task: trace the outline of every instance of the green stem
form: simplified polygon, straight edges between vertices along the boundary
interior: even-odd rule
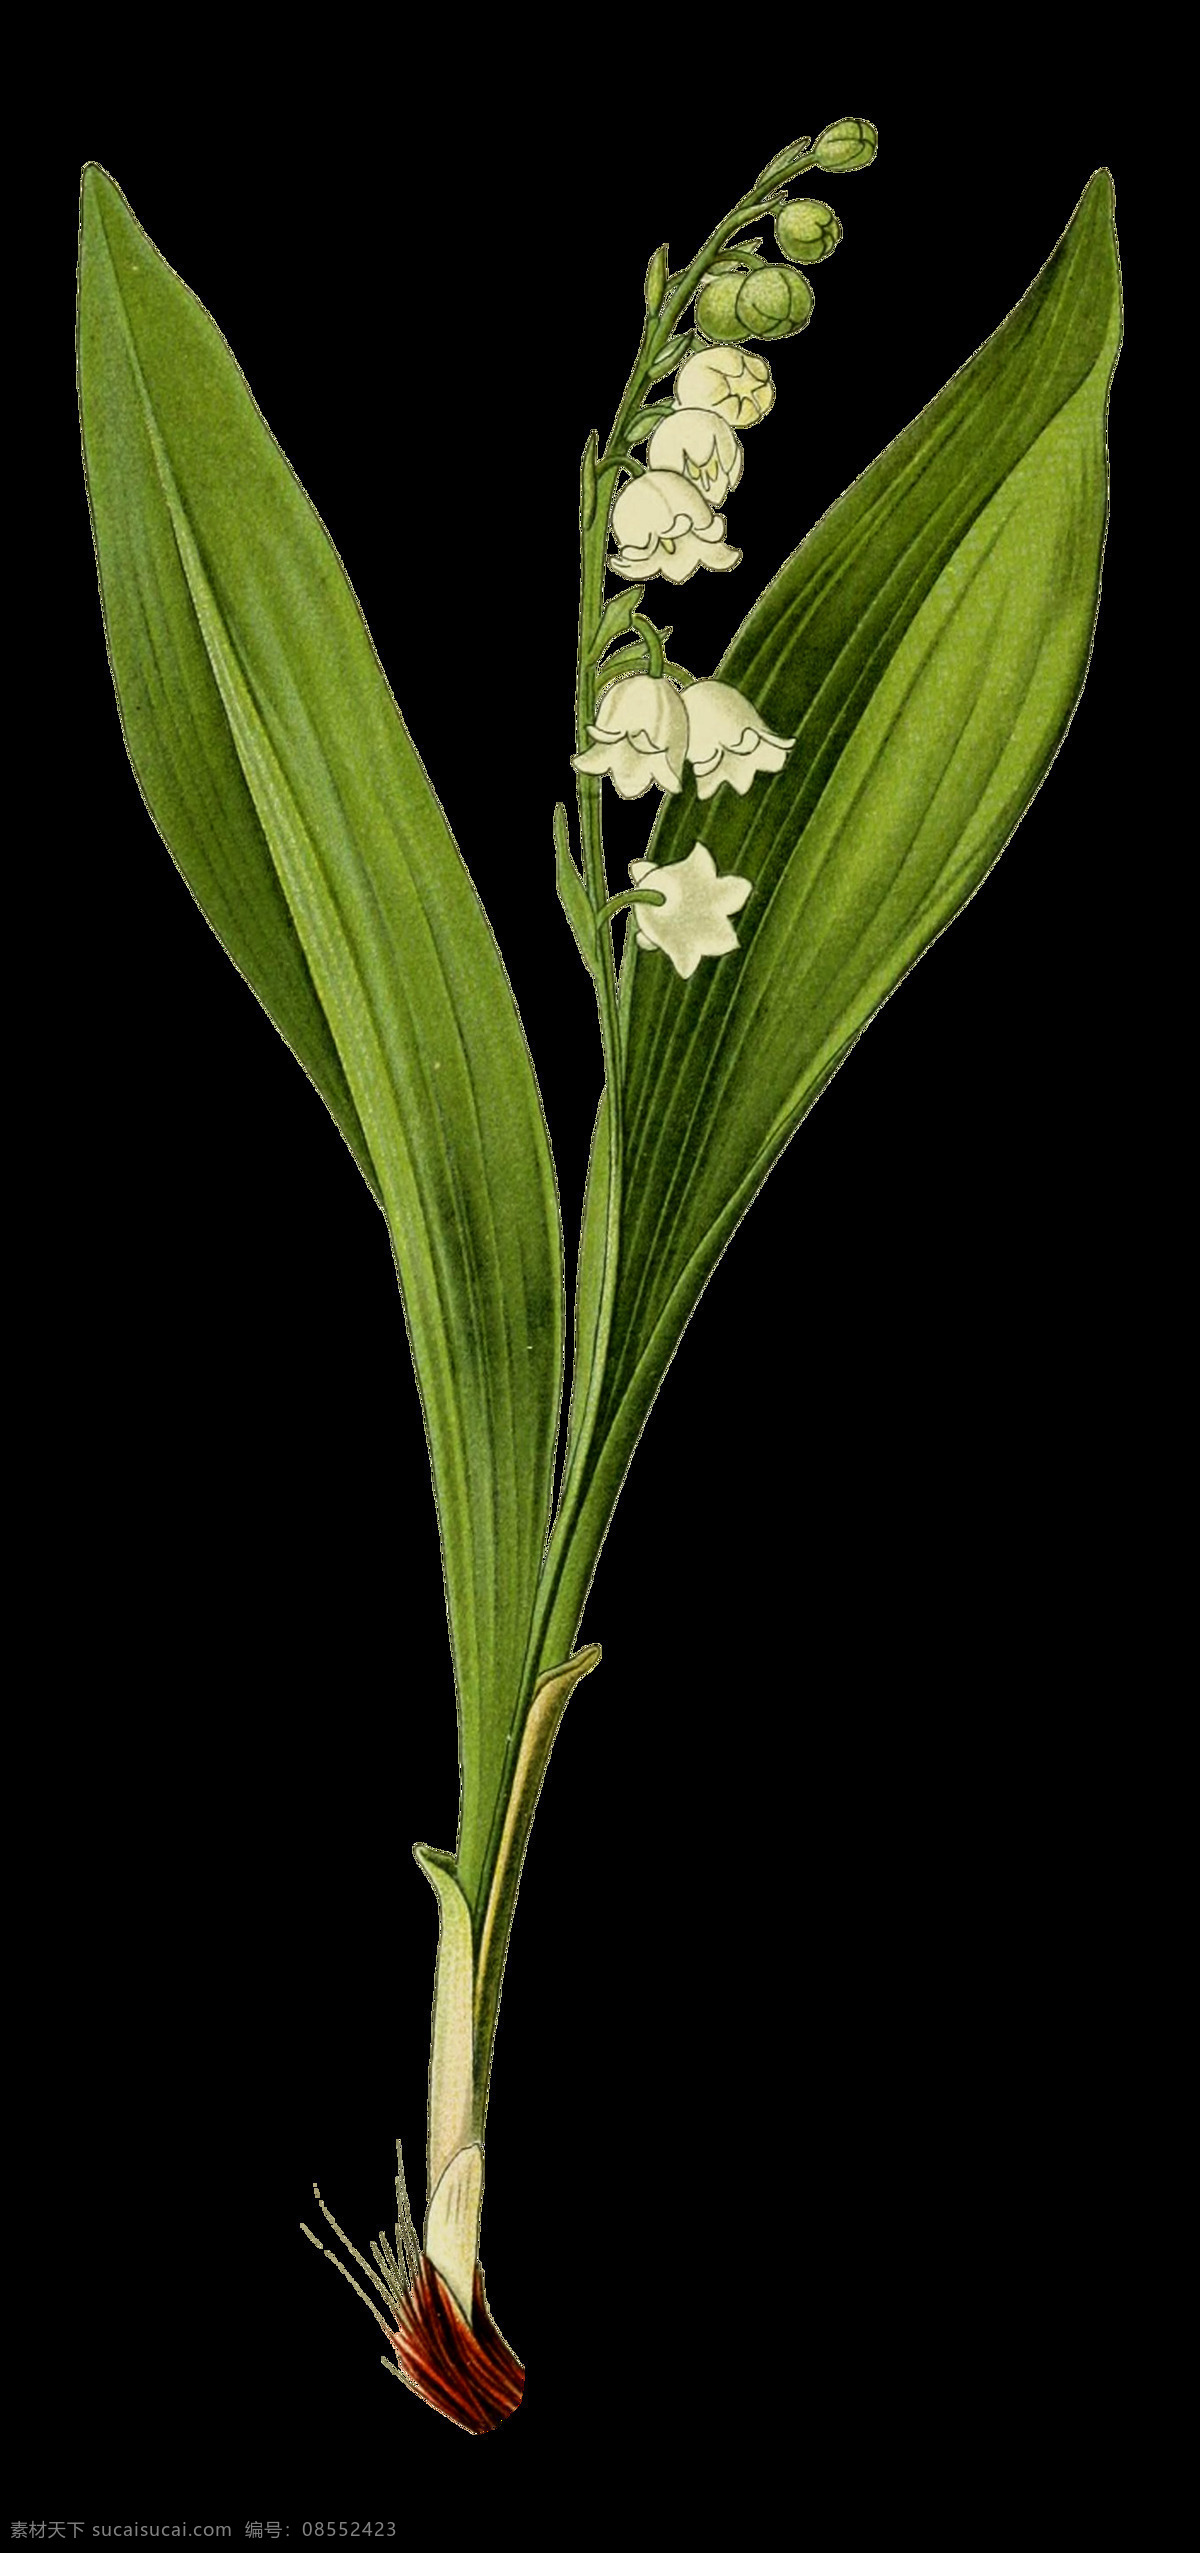
[[[598,1409],[613,1305],[620,1229],[622,1148],[619,1018],[610,1016],[602,998],[608,1124],[609,1186],[604,1276],[584,1404],[543,1567],[528,1657],[537,1665],[568,1655],[574,1644],[600,1546],[574,1549],[575,1531],[586,1496],[592,1435]],[[746,228],[772,190],[753,187],[713,229],[697,254],[666,295],[656,315],[644,322],[638,353],[596,470],[597,487],[607,472],[618,467],[630,422],[645,400],[657,356],[674,334],[713,260],[738,230]],[[595,673],[587,666],[584,640],[602,588],[610,505],[598,501],[592,525],[583,542],[584,571],[580,618],[579,751],[584,749],[594,701]],[[589,892],[598,916],[605,905],[599,807],[599,781],[580,782],[580,823],[590,862],[584,860]],[[602,931],[606,994],[616,992],[610,933]],[[633,624],[646,640],[653,672],[655,652],[648,633],[653,626],[636,615]],[[595,791],[595,807],[585,816],[584,788]],[[587,1355],[587,1343],[579,1341],[576,1357]]]
[[[545,1560],[520,1694],[516,1696],[508,1743],[508,1774],[496,1802],[482,1866],[467,1876],[477,1930],[485,1917],[522,1732],[538,1674],[547,1672],[571,1652],[596,1554],[572,1554],[571,1541],[587,1479],[591,1440],[599,1405],[618,1274],[623,1182],[622,1056],[615,959],[610,928],[598,929],[595,976],[604,1069],[607,1157],[604,1258],[595,1329],[591,1341],[577,1340],[573,1392],[582,1402]],[[595,644],[603,613],[607,550],[612,507],[627,447],[627,430],[650,389],[653,363],[672,336],[713,260],[731,237],[753,219],[765,190],[753,188],[716,224],[691,264],[668,291],[657,314],[644,319],[638,350],[603,451],[597,453],[595,436],[590,436],[581,467],[580,540],[581,565],[576,688],[576,751],[586,751],[596,700]],[[601,781],[593,775],[576,774],[582,871],[589,901],[598,920],[609,901],[603,849]],[[646,644],[652,671],[661,669],[661,643],[652,624],[638,616],[634,623]],[[576,1598],[578,1608],[566,1637],[562,1636]]]
[[[607,1106],[609,1182],[604,1267],[593,1356],[593,1373],[602,1366],[615,1292],[622,1197],[623,1159],[622,1075],[615,958],[610,930],[598,932],[596,982]],[[596,638],[603,612],[610,506],[598,500],[593,523],[581,536],[581,572],[576,701],[577,752],[586,750],[595,713],[597,678],[593,659]],[[593,911],[599,917],[607,899],[602,820],[602,784],[595,775],[576,774],[583,873]],[[602,460],[597,484],[605,469]]]
[[[660,633],[651,620],[639,613],[631,615],[631,625],[639,634],[645,642],[648,654],[648,672],[651,677],[662,677],[665,653]]]
[[[623,891],[610,898],[597,917],[597,924],[601,925],[621,911],[638,904],[663,906],[667,899],[661,892],[641,888]]]
[[[611,923],[619,912],[639,900],[663,901],[649,892],[608,896],[603,844],[601,783],[595,776],[578,773],[577,792],[583,879],[597,924],[595,979],[604,1070],[607,1155],[604,1256],[593,1338],[576,1340],[575,1391],[583,1385],[582,1407],[544,1561],[521,1689],[514,1699],[503,1778],[480,1866],[456,1872],[470,1915],[475,1964],[473,2052],[475,2133],[482,2138],[501,1979],[527,1836],[550,1745],[569,1691],[599,1652],[571,1656],[612,1502],[590,1500],[592,1438],[598,1416],[617,1285],[622,1211],[624,1114],[620,1012]],[[585,752],[597,701],[596,640],[603,613],[607,550],[613,501],[621,471],[640,467],[628,458],[627,430],[652,389],[653,369],[713,262],[729,239],[753,220],[772,188],[751,189],[714,228],[690,265],[669,288],[656,315],[645,319],[635,361],[602,453],[590,437],[581,472],[580,539],[581,562],[576,695],[576,751]],[[646,644],[651,673],[663,672],[662,642],[652,623],[634,615],[633,625]]]
[[[589,1437],[598,1399],[617,1280],[622,1189],[623,1135],[621,1055],[616,972],[611,929],[597,929],[594,972],[603,1057],[607,1126],[607,1207],[602,1281],[579,1439]],[[581,563],[576,686],[576,750],[586,751],[596,704],[595,646],[604,607],[605,564],[616,466],[608,455],[594,465],[595,505],[588,520],[589,459],[595,444],[590,438],[581,470],[580,537]],[[480,1865],[461,1872],[478,1948],[489,1920],[490,1901],[516,1777],[522,1737],[539,1676],[558,1668],[573,1644],[552,1659],[535,1629],[509,1727],[505,1767]],[[594,916],[599,916],[608,899],[603,847],[601,783],[595,775],[576,773],[582,875]],[[563,1484],[560,1506],[569,1508],[573,1495],[570,1476]],[[490,2064],[490,2043],[480,2051],[485,2072]],[[577,1355],[586,1354],[586,1343],[577,1341]],[[569,1474],[579,1470],[573,1458]]]
[[[538,1677],[518,1753],[477,1955],[474,1997],[474,2060],[475,2134],[482,2140],[500,1989],[528,1837],[549,1758],[566,1705],[578,1681],[599,1663],[600,1649],[593,1645],[564,1662],[558,1669]]]

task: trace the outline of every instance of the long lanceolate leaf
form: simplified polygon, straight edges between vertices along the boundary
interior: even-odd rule
[[[546,1530],[561,1363],[561,1246],[553,1172],[538,1093],[510,988],[482,908],[397,710],[337,555],[210,318],[159,256],[109,179],[90,167],[84,181],[80,279],[80,390],[88,479],[111,660],[130,754],[153,817],[209,919],[323,1094],[387,1212],[422,1399],[437,1496],[460,1708],[464,1797],[459,1862],[468,1890],[492,1821]]]
[[[622,977],[628,1051],[625,1183],[619,1283],[603,1401],[591,1442],[582,1544],[594,1552],[650,1402],[714,1263],[767,1172],[872,1015],[979,885],[1040,785],[1084,680],[1096,612],[1107,503],[1106,402],[1121,327],[1110,179],[1097,173],[1056,251],[1007,322],[816,527],[760,599],[717,672],[752,699],[768,728],[797,740],[783,773],[700,805],[690,789],[663,804],[649,856],[670,863],[704,841],[721,871],[751,878],[754,890],[736,921],[741,950],[681,980],[663,956],[628,958]],[[589,1213],[583,1280],[599,1247]]]

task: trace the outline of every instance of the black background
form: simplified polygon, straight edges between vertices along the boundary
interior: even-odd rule
[[[690,70],[626,26],[605,69],[510,54],[463,68],[448,37],[414,88],[393,65],[314,59],[294,98],[203,65],[146,113],[110,70],[72,97],[46,161],[50,443],[61,437],[64,541],[56,622],[77,739],[58,776],[77,812],[52,832],[34,902],[65,999],[49,1029],[52,1317],[28,1496],[48,1584],[21,1693],[10,2194],[23,2240],[16,2516],[391,2520],[486,2506],[570,2536],[641,2473],[653,2499],[691,2467],[742,2489],[749,2521],[783,2464],[841,2470],[849,2500],[879,2471],[940,2472],[945,2440],[1059,2437],[1082,2331],[1107,2292],[1093,2232],[1123,1908],[1104,1833],[1116,1738],[1094,1692],[1123,1375],[1096,1376],[1117,1303],[1113,1232],[1128,1128],[1097,1113],[1097,1055],[1113,1051],[1129,545],[1121,508],[1124,360],[1110,433],[1117,502],[1092,672],[1059,759],[986,887],[882,1014],[778,1167],[715,1276],[636,1458],[585,1619],[605,1662],[574,1699],[544,1793],[514,1933],[493,2082],[483,2249],[493,2310],[529,2369],[525,2407],[497,2439],[472,2443],[400,2395],[365,2312],[296,2231],[314,2179],[359,2242],[386,2220],[396,2133],[419,2201],[435,1912],[410,1844],[453,1842],[458,1782],[440,1574],[420,1417],[382,1223],[324,1110],[199,916],[152,828],[127,765],[108,678],[73,421],[72,317],[77,177],[95,155],[220,326],[335,542],[504,950],[546,1101],[571,1251],[599,1070],[596,1024],[552,888],[550,811],[570,779],[577,466],[588,427],[606,428],[637,339],[645,259],[664,236],[682,263],[740,184],[795,131],[861,106],[884,136],[874,169],[824,186],[846,224],[807,335],[776,353],[777,410],[752,436],[730,526],[745,564],[664,598],[683,660],[703,673],[798,537],[1005,316],[1053,246],[1094,166],[1114,167],[1128,281],[1118,84],[1030,93],[1003,76],[951,112],[855,56],[817,87],[747,36],[755,79]],[[614,875],[645,840],[638,808],[614,811]]]

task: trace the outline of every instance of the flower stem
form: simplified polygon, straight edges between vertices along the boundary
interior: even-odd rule
[[[623,1181],[622,1069],[615,958],[610,929],[597,932],[595,979],[600,1022],[608,1127],[608,1192],[604,1264],[595,1338],[592,1344],[592,1382],[602,1370],[616,1284]],[[576,751],[587,750],[596,701],[595,641],[604,610],[603,592],[612,494],[611,485],[599,493],[592,523],[581,528],[581,565],[576,694]],[[590,902],[598,921],[608,897],[603,845],[601,782],[597,775],[576,774],[583,873]],[[603,461],[597,472],[598,492],[607,473]]]
[[[660,892],[642,888],[623,891],[610,898],[597,917],[598,925],[602,924],[619,912],[638,904],[662,906],[666,903],[666,897]]]
[[[640,901],[663,902],[652,890],[609,896],[603,844],[601,781],[595,774],[576,773],[582,878],[597,926],[594,970],[604,1070],[603,1170],[594,1163],[603,1217],[602,1258],[591,1335],[577,1333],[570,1448],[544,1562],[520,1691],[514,1696],[504,1781],[500,1784],[485,1850],[454,1875],[470,1917],[473,1946],[472,2130],[482,2140],[501,1979],[521,1863],[546,1756],[569,1689],[598,1653],[575,1653],[576,1636],[612,1506],[612,1486],[593,1477],[593,1440],[600,1409],[619,1270],[623,1193],[624,1094],[621,1010],[611,926],[618,914]],[[629,459],[628,431],[647,394],[684,313],[725,244],[783,191],[757,186],[718,222],[688,268],[673,282],[655,316],[646,315],[635,360],[603,451],[589,436],[580,478],[580,590],[576,687],[576,751],[585,753],[595,713],[597,637],[605,609],[606,560],[613,503],[622,473],[640,467]],[[663,672],[663,641],[652,623],[635,614],[631,623],[645,645],[651,673]]]
[[[597,986],[604,1057],[607,1161],[604,1262],[592,1339],[576,1338],[571,1448],[543,1567],[528,1655],[522,1712],[527,1709],[533,1676],[571,1652],[608,1518],[584,1527],[585,1548],[575,1548],[577,1531],[594,1502],[588,1499],[591,1443],[600,1403],[619,1263],[623,1167],[622,1041],[615,965],[608,925],[625,901],[608,897],[603,854],[600,779],[580,774],[577,779],[585,883],[598,923]],[[772,197],[787,190],[753,186],[715,226],[689,266],[675,278],[656,315],[644,319],[637,353],[604,448],[597,456],[594,436],[584,456],[581,513],[581,586],[577,688],[577,752],[586,751],[595,704],[596,675],[591,656],[604,607],[603,590],[609,525],[618,475],[627,464],[628,430],[652,387],[654,368],[713,262],[731,238],[751,223]],[[641,614],[631,621],[646,645],[650,673],[665,670],[659,635]],[[625,667],[612,659],[601,678],[607,682]],[[811,164],[811,153],[798,162],[787,183]],[[690,680],[681,667],[665,668]]]
[[[664,669],[664,649],[660,633],[652,621],[644,615],[636,612],[631,617],[631,627],[636,630],[645,642],[648,654],[648,674],[652,677],[661,677]]]

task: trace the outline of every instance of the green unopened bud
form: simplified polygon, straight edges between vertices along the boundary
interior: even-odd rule
[[[758,338],[773,339],[794,335],[807,325],[812,315],[815,297],[806,277],[791,267],[768,266],[751,273],[742,280],[736,299],[736,314],[742,332]]]
[[[842,224],[832,208],[814,199],[798,199],[786,204],[777,215],[774,227],[778,246],[784,255],[799,265],[819,262],[831,255],[843,236]]]
[[[744,324],[738,315],[737,306],[740,288],[747,279],[740,272],[713,277],[702,289],[696,304],[696,323],[705,336],[717,343],[739,343],[750,333],[749,324]]]
[[[813,155],[820,167],[827,171],[844,172],[868,166],[876,155],[878,147],[878,131],[869,120],[859,117],[848,117],[831,124],[818,135],[813,146]]]
[[[667,247],[665,243],[654,252],[649,262],[646,272],[644,288],[645,307],[651,316],[656,315],[663,300],[667,275]]]

